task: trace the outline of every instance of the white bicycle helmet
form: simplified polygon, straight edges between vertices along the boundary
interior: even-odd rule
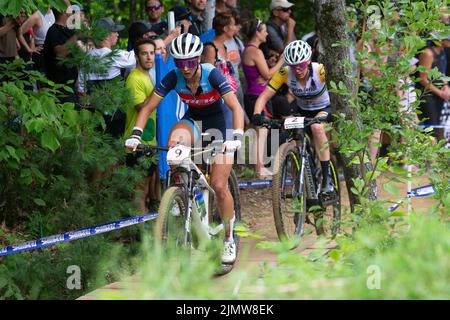
[[[287,45],[284,51],[284,58],[285,62],[289,65],[294,65],[299,64],[308,60],[311,58],[312,52],[310,45],[306,42],[302,40],[295,40]]]
[[[201,42],[199,37],[190,33],[186,33],[181,35],[176,38],[171,42],[170,51],[171,55],[176,59],[189,59],[193,58],[198,57],[202,54],[203,49],[203,45]]]

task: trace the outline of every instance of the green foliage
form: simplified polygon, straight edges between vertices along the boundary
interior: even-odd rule
[[[49,5],[50,6],[56,8],[62,11],[66,10],[66,6],[63,0],[16,0],[12,1],[8,0],[0,0],[0,12],[4,15],[11,15],[17,17],[21,11],[25,11],[26,13],[30,14],[39,9],[42,12],[46,12]]]
[[[25,64],[18,60],[6,65],[0,65],[0,77],[8,76],[10,81],[2,82],[0,89],[0,177],[2,183],[0,187],[0,222],[7,228],[0,239],[1,246],[25,241],[116,220],[130,214],[134,209],[133,199],[137,192],[134,187],[141,180],[143,169],[130,170],[124,166],[124,153],[122,141],[113,139],[100,129],[104,124],[102,113],[83,110],[78,113],[70,103],[60,104],[57,98],[62,85],[55,85],[38,73],[25,70]],[[69,265],[78,265],[82,268],[83,290],[92,290],[94,273],[101,267],[93,256],[105,256],[115,250],[125,260],[135,253],[133,249],[138,230],[133,227],[102,238],[97,236],[94,240],[81,241],[71,244],[64,244],[38,251],[3,257],[0,273],[0,296],[9,299],[28,299],[75,298],[85,291],[71,291],[66,288],[65,282],[68,276],[66,270]],[[114,100],[105,95],[102,99],[107,102],[96,101],[108,110],[115,110],[120,106],[127,106],[128,92],[117,88]],[[32,84],[38,80],[48,86],[36,92],[32,90]],[[126,246],[116,246],[116,241],[129,244]]]
[[[423,33],[444,27],[436,18],[441,1],[433,0],[427,2],[403,1],[404,13],[396,25],[382,21],[375,45],[380,54],[370,53],[366,47],[356,55],[360,65],[372,70],[367,75],[379,72],[381,77],[368,76],[355,93],[342,83],[331,83],[332,91],[350,98],[349,103],[362,120],[362,124],[341,114],[337,115],[338,130],[333,133],[342,153],[354,156],[352,163],[360,166],[363,173],[350,190],[361,199],[352,212],[345,215],[341,233],[334,240],[338,245],[327,252],[314,248],[307,257],[290,250],[292,243],[263,242],[258,247],[277,251],[278,266],[263,265],[249,272],[233,272],[221,285],[220,292],[211,283],[211,278],[217,269],[218,243],[191,257],[189,253],[163,249],[147,238],[137,250],[138,228],[134,227],[109,234],[43,249],[0,258],[0,297],[7,299],[72,299],[110,282],[138,272],[143,287],[128,292],[104,298],[189,299],[225,299],[236,298],[303,299],[307,298],[332,299],[405,299],[448,298],[450,238],[448,220],[450,203],[449,188],[449,150],[443,148],[443,142],[435,143],[426,130],[418,130],[406,114],[399,114],[398,80],[406,78],[411,72],[408,60],[419,52],[424,44]],[[59,104],[57,98],[64,86],[56,85],[37,73],[25,71],[23,63],[17,61],[0,67],[0,79],[7,75],[11,79],[0,87],[0,218],[0,242],[2,246],[115,220],[133,211],[132,200],[136,194],[134,187],[142,175],[143,170],[129,170],[123,166],[124,158],[122,141],[115,141],[101,130],[104,125],[102,111],[113,112],[126,106],[129,100],[128,92],[119,90],[124,83],[116,83],[99,89],[83,101],[85,106],[95,106],[97,111],[75,111],[72,104]],[[437,204],[426,213],[408,216],[401,212],[389,213],[384,202],[367,200],[366,195],[370,182],[388,170],[403,182],[413,179],[401,168],[405,164],[417,164],[422,168],[416,175],[422,175],[428,165],[430,177],[437,189]],[[139,3],[132,13],[129,1],[91,1],[92,19],[110,15],[126,24],[133,17],[145,17]],[[367,143],[376,130],[386,131],[393,141],[388,158],[379,158],[372,168],[364,166],[368,160]],[[101,72],[108,65],[72,47],[72,57],[61,62],[80,66],[89,71]],[[7,14],[17,15],[21,8],[31,13],[47,1],[0,1],[0,10]],[[296,1],[297,35],[311,31],[312,16],[308,3]],[[357,3],[357,7],[367,19],[376,4],[387,21],[393,16],[394,8],[390,2]],[[80,265],[82,273],[82,290],[67,290],[67,266]],[[382,62],[381,57],[389,55],[394,48],[391,36],[394,32],[405,49],[394,64]],[[268,19],[268,3],[252,3],[243,0],[240,6],[250,8],[261,18]],[[369,289],[370,266],[377,266],[381,272],[381,289]],[[376,35],[359,26],[355,31],[363,41],[368,42]],[[94,29],[80,31],[89,39],[101,39],[102,35]],[[43,83],[48,87],[35,93],[31,88],[35,80]],[[256,238],[244,226],[240,226],[239,235]],[[318,239],[317,248],[329,245],[329,239]],[[396,191],[393,184],[388,183],[383,187],[395,195]],[[430,77],[437,78],[443,76],[434,70]],[[241,174],[249,178],[254,173],[247,170]],[[54,0],[47,3],[58,6],[63,2]],[[175,1],[165,1],[166,9]],[[368,60],[377,62],[374,67]]]
[[[449,151],[443,148],[442,143],[434,143],[428,132],[419,129],[408,119],[411,115],[399,113],[399,98],[395,92],[405,86],[399,86],[399,79],[406,79],[412,72],[408,60],[419,52],[424,44],[422,33],[440,27],[436,10],[442,2],[432,1],[434,14],[427,13],[428,5],[420,2],[403,1],[404,13],[397,25],[382,21],[375,45],[381,54],[372,54],[365,48],[356,54],[360,65],[372,70],[367,72],[366,82],[360,85],[356,93],[342,83],[331,85],[333,91],[350,98],[349,103],[362,120],[362,124],[341,114],[337,115],[338,131],[333,134],[339,144],[340,151],[347,155],[356,155],[352,163],[361,166],[362,177],[353,180],[354,186],[351,190],[361,199],[352,212],[346,212],[340,234],[333,239],[337,245],[330,250],[312,249],[307,257],[290,250],[293,244],[285,242],[262,242],[257,247],[274,250],[279,256],[276,266],[266,264],[248,272],[235,272],[220,284],[221,290],[213,292],[211,278],[214,267],[207,254],[202,254],[202,260],[189,260],[183,252],[174,259],[170,250],[163,255],[157,247],[143,249],[144,264],[141,270],[141,278],[146,287],[133,292],[133,297],[144,298],[208,299],[212,298],[266,299],[410,299],[447,298],[450,293],[448,284],[450,276],[448,269],[449,233],[448,217],[450,198],[448,194],[449,182]],[[369,183],[383,173],[390,172],[395,173],[396,181],[407,181],[413,178],[400,166],[413,163],[424,169],[428,162],[431,168],[430,175],[438,190],[436,197],[440,202],[427,213],[419,213],[408,216],[401,212],[389,213],[383,201],[372,201],[366,198]],[[378,159],[372,168],[366,165],[368,159],[367,143],[376,130],[385,130],[393,141],[388,157]],[[390,1],[383,3],[358,3],[358,9],[363,11],[366,17],[375,8],[368,5],[378,5],[384,17],[388,19],[393,15],[394,9]],[[406,49],[393,64],[381,61],[381,56],[390,54],[394,48],[390,37],[394,32]],[[373,39],[374,34],[364,29],[359,29],[361,39],[366,42]],[[321,238],[314,247],[322,248],[332,244],[329,240]],[[379,288],[372,286],[371,280],[376,276],[379,270]],[[383,187],[393,193],[397,193],[393,184],[388,183]],[[375,71],[381,73],[380,77],[373,76]],[[367,62],[376,61],[374,66]],[[117,295],[113,298],[125,298]],[[423,174],[423,169],[416,174]],[[151,273],[148,266],[151,262]]]
[[[331,83],[331,92],[345,96],[358,119],[350,118],[343,114],[336,114],[336,131],[333,135],[339,147],[339,151],[351,159],[350,164],[359,166],[361,174],[359,181],[355,181],[351,191],[363,202],[372,182],[384,171],[389,170],[406,176],[406,172],[400,168],[404,165],[413,163],[423,169],[416,174],[422,175],[429,162],[437,176],[432,181],[440,184],[450,178],[447,173],[449,150],[443,148],[441,144],[434,143],[429,131],[417,128],[415,124],[417,110],[422,94],[417,90],[418,99],[411,107],[411,112],[401,112],[399,92],[408,89],[407,78],[418,81],[414,76],[414,72],[408,60],[419,54],[425,44],[425,37],[433,30],[444,30],[445,26],[439,19],[439,9],[445,2],[434,0],[430,2],[401,1],[401,14],[397,16],[398,10],[391,1],[377,2],[354,2],[355,11],[360,13],[358,23],[351,31],[360,39],[356,56],[359,72],[350,72],[357,89],[348,88],[342,83]],[[381,143],[376,141],[376,137],[381,131],[390,138],[389,163],[387,158],[378,158],[370,167],[369,162],[369,144],[380,147]],[[444,77],[436,69],[428,74],[432,80]],[[355,43],[341,42],[339,45],[356,47]],[[384,189],[397,193],[388,184]],[[347,61],[347,69],[354,65]],[[364,210],[369,206],[357,206]]]

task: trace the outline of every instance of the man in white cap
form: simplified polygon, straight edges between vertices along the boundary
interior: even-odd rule
[[[113,52],[112,48],[117,44],[119,37],[119,32],[126,28],[122,25],[117,25],[112,18],[100,18],[93,27],[103,32],[103,39],[96,41],[96,47],[87,54],[93,57],[97,57],[98,61],[109,64],[108,70],[100,70],[99,67],[102,63],[98,62],[92,65],[90,70],[87,65],[80,70],[78,78],[78,91],[80,95],[88,94],[93,90],[100,88],[108,82],[115,81],[122,77],[122,69],[126,69],[130,71],[135,68],[136,62],[134,50],[130,52],[123,50],[117,49]],[[106,127],[106,131],[115,137],[120,137],[123,133],[125,125],[125,114],[119,109],[112,115],[105,111],[104,116]]]
[[[271,16],[267,24],[267,30],[269,34],[267,38],[267,43],[269,50],[272,50],[281,54],[287,44],[297,39],[294,32],[295,25],[295,21],[291,18],[291,14],[294,4],[289,2],[286,0],[272,0],[270,4]]]

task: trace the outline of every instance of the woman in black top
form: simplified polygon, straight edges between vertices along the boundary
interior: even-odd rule
[[[444,101],[450,101],[450,89],[447,82],[439,80],[431,81],[428,75],[428,72],[421,72],[420,77],[419,88],[424,91],[425,94],[423,98],[424,101],[420,104],[420,109],[422,113],[419,118],[427,125],[438,125]],[[445,51],[442,45],[444,39],[440,39],[436,41],[430,41],[429,46],[425,49],[419,57],[419,64],[429,70],[436,68],[445,75],[448,67]],[[438,133],[442,131],[434,129],[434,136],[439,138]]]

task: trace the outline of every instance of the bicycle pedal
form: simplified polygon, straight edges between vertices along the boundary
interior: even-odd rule
[[[336,204],[338,201],[337,193],[334,191],[330,193],[328,193],[320,194],[319,196],[322,206],[328,206]]]

